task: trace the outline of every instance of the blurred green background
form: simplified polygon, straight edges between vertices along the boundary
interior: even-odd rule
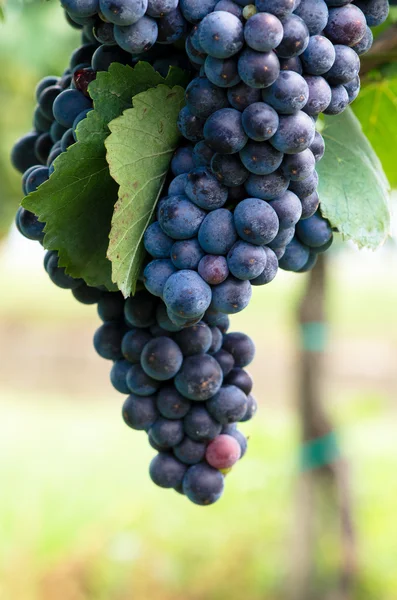
[[[251,370],[260,407],[257,418],[243,427],[250,439],[247,457],[228,475],[225,495],[217,505],[204,508],[194,506],[173,491],[160,490],[150,482],[147,471],[153,451],[142,434],[127,429],[120,416],[121,400],[108,381],[109,365],[94,354],[91,339],[98,322],[94,309],[76,304],[70,293],[51,285],[42,268],[43,249],[19,237],[13,228],[0,244],[0,600],[254,600],[284,599],[300,544],[293,543],[300,519],[296,511],[299,474],[299,430],[295,404],[297,392],[297,352],[296,309],[306,278],[282,273],[270,287],[256,290],[250,309],[232,319],[232,328],[254,335],[258,352]],[[355,596],[357,600],[395,600],[397,596],[397,514],[394,506],[397,495],[397,318],[397,256],[392,243],[375,254],[357,251],[348,244],[331,255],[327,297],[331,328],[324,385],[328,410],[337,427],[343,450],[350,460],[355,522],[357,528],[359,573]],[[24,3],[9,2],[5,22],[0,25],[0,224],[5,232],[21,198],[19,176],[11,168],[8,157],[13,141],[30,128],[34,86],[42,76],[62,73],[72,49],[79,44],[79,33],[67,27],[57,1]],[[332,587],[337,562],[338,530],[331,531],[318,558],[320,577]]]

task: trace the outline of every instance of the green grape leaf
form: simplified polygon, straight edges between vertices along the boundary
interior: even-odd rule
[[[395,163],[395,150],[397,146],[397,76],[395,72],[393,76],[382,81],[374,81],[367,84],[362,90],[359,96],[352,106],[354,112],[361,124],[364,132],[372,145],[380,160],[393,189],[397,187],[397,171]],[[392,68],[396,68],[393,64]]]
[[[389,185],[378,158],[362,130],[359,122],[350,109],[338,116],[325,117],[322,133],[325,140],[326,149],[324,158],[319,162],[317,168],[319,176],[319,191],[322,213],[330,222],[332,227],[337,228],[344,238],[352,240],[360,247],[375,249],[383,243],[389,234],[390,228],[389,193]]]
[[[65,267],[67,273],[75,277],[84,279],[87,284],[94,286],[104,285],[111,290],[117,289],[111,278],[111,263],[106,256],[113,212],[118,195],[118,186],[110,175],[104,142],[109,134],[108,123],[122,114],[124,110],[132,106],[132,97],[141,92],[160,83],[174,84],[186,82],[186,74],[179,69],[171,68],[168,76],[164,79],[148,63],[138,63],[134,68],[114,63],[107,72],[99,72],[95,81],[90,84],[89,91],[94,103],[94,108],[77,128],[78,141],[56,159],[54,173],[39,189],[24,199],[23,206],[35,213],[41,221],[46,223],[44,245],[48,249],[57,250],[59,254],[59,264]]]
[[[125,111],[123,115],[108,124],[112,134],[106,139],[107,158],[112,176],[120,186],[118,199],[113,216],[108,253],[108,257],[112,262],[112,278],[125,297],[134,293],[144,258],[143,235],[152,218],[158,198],[162,189],[172,155],[178,144],[180,137],[176,123],[179,112],[184,103],[184,90],[180,87],[170,87],[160,85],[134,97],[133,108]]]

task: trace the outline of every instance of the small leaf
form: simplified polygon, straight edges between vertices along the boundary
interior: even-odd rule
[[[82,278],[91,286],[105,285],[109,289],[116,289],[111,278],[111,263],[106,257],[112,216],[118,193],[118,186],[110,175],[106,158],[105,139],[109,134],[108,123],[122,114],[124,110],[132,106],[132,96],[151,87],[166,82],[186,82],[186,74],[179,69],[171,68],[168,76],[165,80],[149,64],[141,62],[133,68],[116,63],[112,64],[108,72],[99,72],[95,81],[90,84],[89,90],[94,102],[94,110],[79,124],[77,132],[78,141],[56,159],[54,174],[36,191],[24,199],[23,205],[37,215],[41,221],[46,223],[44,245],[48,249],[57,250],[59,254],[59,264],[65,267],[67,273],[77,278]]]
[[[112,279],[125,296],[135,292],[136,283],[141,270],[145,252],[143,245],[143,235],[153,216],[154,210],[164,182],[173,153],[177,146],[180,136],[176,125],[178,114],[184,103],[184,90],[179,87],[168,88],[164,84],[133,97],[134,108],[125,111],[123,115],[110,123],[111,134],[106,141],[107,157],[112,177],[120,184],[119,198],[113,215],[108,257],[112,262]]]
[[[367,139],[363,133],[359,122],[350,109],[338,116],[325,117],[325,126],[322,134],[325,140],[326,149],[324,158],[318,163],[319,183],[319,191],[322,213],[330,222],[332,226],[337,228],[344,238],[352,240],[360,247],[375,249],[383,243],[389,234],[390,227],[389,196],[389,185],[379,160]]]
[[[359,96],[352,106],[354,112],[361,124],[364,132],[372,145],[380,160],[392,187],[397,188],[397,171],[395,161],[395,150],[397,146],[397,77],[394,73],[394,77],[375,82],[369,83],[363,88]],[[395,68],[395,64],[391,67]]]

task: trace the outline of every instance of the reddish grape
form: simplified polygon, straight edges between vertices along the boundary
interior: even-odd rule
[[[206,453],[206,460],[211,466],[217,469],[227,469],[233,466],[239,459],[241,455],[241,449],[239,443],[231,436],[226,434],[222,434],[218,436],[208,445]]]

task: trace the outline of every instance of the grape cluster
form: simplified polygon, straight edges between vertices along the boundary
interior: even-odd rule
[[[216,4],[185,0],[180,4],[183,15],[192,25],[185,44],[186,52],[198,73],[186,89],[186,104],[179,114],[178,128],[188,143],[176,151],[171,167],[174,177],[159,204],[156,221],[146,231],[145,247],[153,259],[144,269],[143,278],[147,290],[165,301],[170,319],[178,325],[199,320],[208,308],[227,314],[238,313],[249,304],[253,285],[263,285],[273,280],[278,268],[298,272],[308,271],[315,265],[318,255],[332,245],[333,233],[328,221],[322,217],[317,189],[318,177],[315,167],[324,155],[324,140],[315,127],[319,114],[338,115],[353,101],[359,92],[359,58],[372,44],[370,25],[378,24],[387,16],[388,2],[357,2],[334,0],[257,0],[255,5],[224,0]]]
[[[122,410],[124,421],[134,429],[147,431],[149,442],[157,453],[150,466],[150,476],[158,486],[175,489],[197,504],[205,505],[214,503],[222,494],[225,475],[246,452],[248,439],[237,429],[237,421],[248,421],[256,412],[256,402],[251,394],[252,380],[244,368],[254,357],[254,344],[245,334],[228,333],[229,318],[212,310],[207,312],[199,323],[189,326],[176,325],[169,319],[164,302],[144,289],[125,301],[121,293],[88,286],[83,280],[70,277],[59,264],[57,251],[47,251],[43,265],[52,282],[60,288],[70,290],[77,301],[87,305],[97,304],[98,313],[103,323],[94,336],[94,346],[100,356],[113,362],[110,378],[116,390],[128,396]],[[61,78],[47,77],[38,84],[36,91],[38,103],[34,118],[34,131],[17,142],[12,153],[13,164],[22,172],[22,186],[24,195],[34,191],[50,177],[55,158],[75,141],[75,126],[92,107],[86,92],[96,73],[92,67],[79,62],[83,53],[87,60],[95,54],[95,47],[84,45],[73,54],[69,68]],[[20,206],[16,219],[17,228],[26,238],[43,243],[44,225],[29,211]],[[67,114],[69,129],[60,120],[60,114]],[[62,111],[57,109],[58,98],[64,98]],[[77,61],[79,68],[72,68]]]
[[[247,440],[235,425],[240,421],[249,421],[256,411],[256,402],[251,394],[252,380],[244,369],[254,358],[254,345],[249,337],[240,333],[228,333],[229,323],[227,316],[208,315],[196,325],[183,328],[175,326],[168,317],[164,303],[146,291],[142,291],[125,301],[119,293],[102,293],[98,303],[98,311],[103,323],[94,336],[94,346],[101,357],[114,361],[110,378],[117,391],[129,395],[123,406],[122,413],[126,424],[133,429],[146,431],[151,445],[158,453],[150,464],[150,475],[155,484],[165,488],[173,488],[187,496],[194,503],[206,505],[215,502],[221,495],[224,485],[224,475],[246,452]]]
[[[186,105],[179,114],[178,127],[186,140],[173,157],[167,191],[159,201],[155,220],[146,230],[143,241],[148,254],[137,294],[125,301],[120,293],[92,287],[66,273],[53,250],[45,254],[44,266],[54,285],[71,291],[76,300],[86,305],[96,304],[103,323],[94,336],[94,346],[100,356],[113,362],[110,378],[115,389],[128,396],[122,409],[124,420],[133,429],[144,430],[157,454],[150,464],[150,476],[157,485],[184,493],[192,502],[203,505],[214,503],[222,494],[225,474],[244,454],[248,444],[236,423],[249,420],[256,411],[251,379],[245,368],[254,358],[254,346],[248,335],[228,332],[230,315],[248,306],[253,286],[272,282],[279,268],[299,272],[313,268],[318,254],[332,245],[332,229],[320,212],[315,165],[324,155],[324,140],[314,126],[319,113],[338,114],[357,96],[359,89],[359,57],[373,43],[369,26],[381,24],[388,14],[387,0],[257,0],[255,5],[246,0],[99,0],[62,0],[70,25],[82,29],[82,45],[72,55],[70,64],[61,77],[47,77],[38,83],[32,132],[20,139],[12,149],[12,163],[22,174],[23,194],[35,191],[53,172],[55,159],[76,141],[76,127],[93,108],[87,89],[98,71],[107,70],[112,63],[133,64],[143,58],[164,76],[171,64],[186,68],[194,74],[186,92]],[[15,221],[23,236],[43,243],[44,227],[32,213],[20,207]]]

